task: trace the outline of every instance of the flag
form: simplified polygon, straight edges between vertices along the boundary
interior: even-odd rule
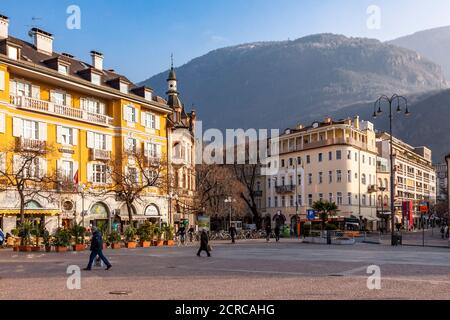
[[[77,170],[73,178],[74,183],[77,184],[79,183],[78,172],[78,170]]]

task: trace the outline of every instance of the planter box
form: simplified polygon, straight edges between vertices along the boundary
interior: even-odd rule
[[[19,246],[19,251],[22,252],[30,252],[32,251],[32,247],[30,246]]]
[[[74,252],[75,251],[84,251],[85,249],[85,245],[83,244],[76,244],[72,246]]]
[[[119,243],[114,243],[111,245],[112,249],[121,249],[121,244]]]
[[[31,249],[31,251],[35,252],[39,252],[41,248],[38,246],[33,246]]]
[[[137,247],[137,243],[135,242],[127,242],[127,248],[130,249],[135,249]]]
[[[162,240],[156,240],[154,243],[155,246],[163,246],[164,245],[164,241]]]
[[[146,248],[147,248],[151,246],[151,242],[149,241],[143,241],[140,243],[141,247]]]
[[[59,253],[67,252],[67,250],[68,248],[64,246],[56,246],[55,249],[56,252],[61,252]]]
[[[165,242],[164,240],[164,245],[170,246],[174,246],[174,240],[166,240]]]
[[[52,247],[50,246],[46,246],[45,249],[46,252],[51,252],[52,251]]]

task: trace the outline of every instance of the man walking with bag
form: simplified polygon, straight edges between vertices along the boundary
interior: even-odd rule
[[[98,228],[94,227],[92,228],[93,232],[90,249],[91,251],[88,266],[82,270],[90,271],[95,258],[99,256],[102,261],[104,262],[107,267],[106,270],[109,270],[112,266],[105,256],[104,256],[102,251],[103,249],[103,241],[102,237],[100,233],[97,229]]]

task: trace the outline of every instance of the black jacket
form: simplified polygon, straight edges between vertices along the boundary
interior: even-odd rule
[[[206,232],[202,232],[201,234],[201,238],[200,245],[203,250],[207,250],[208,246],[208,240],[209,242],[208,236]]]
[[[91,244],[90,249],[92,251],[101,251],[103,248],[103,240],[101,235],[99,231],[95,231],[92,236]]]

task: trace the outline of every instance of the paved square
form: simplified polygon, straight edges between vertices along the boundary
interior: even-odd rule
[[[175,247],[104,250],[114,266],[109,272],[97,267],[91,272],[81,271],[81,290],[68,290],[66,284],[68,276],[66,272],[69,265],[86,266],[89,252],[49,253],[17,253],[10,250],[0,250],[0,299],[203,299],[450,299],[450,248],[392,247],[384,245],[358,244],[351,246],[332,246],[303,244],[293,240],[283,240],[279,243],[266,243],[260,240],[248,240],[232,245],[228,243],[213,243],[212,258],[195,256],[197,247]],[[367,269],[368,265],[378,265],[381,269],[381,290],[368,290],[367,285]],[[110,292],[127,292],[127,295],[115,295]]]

